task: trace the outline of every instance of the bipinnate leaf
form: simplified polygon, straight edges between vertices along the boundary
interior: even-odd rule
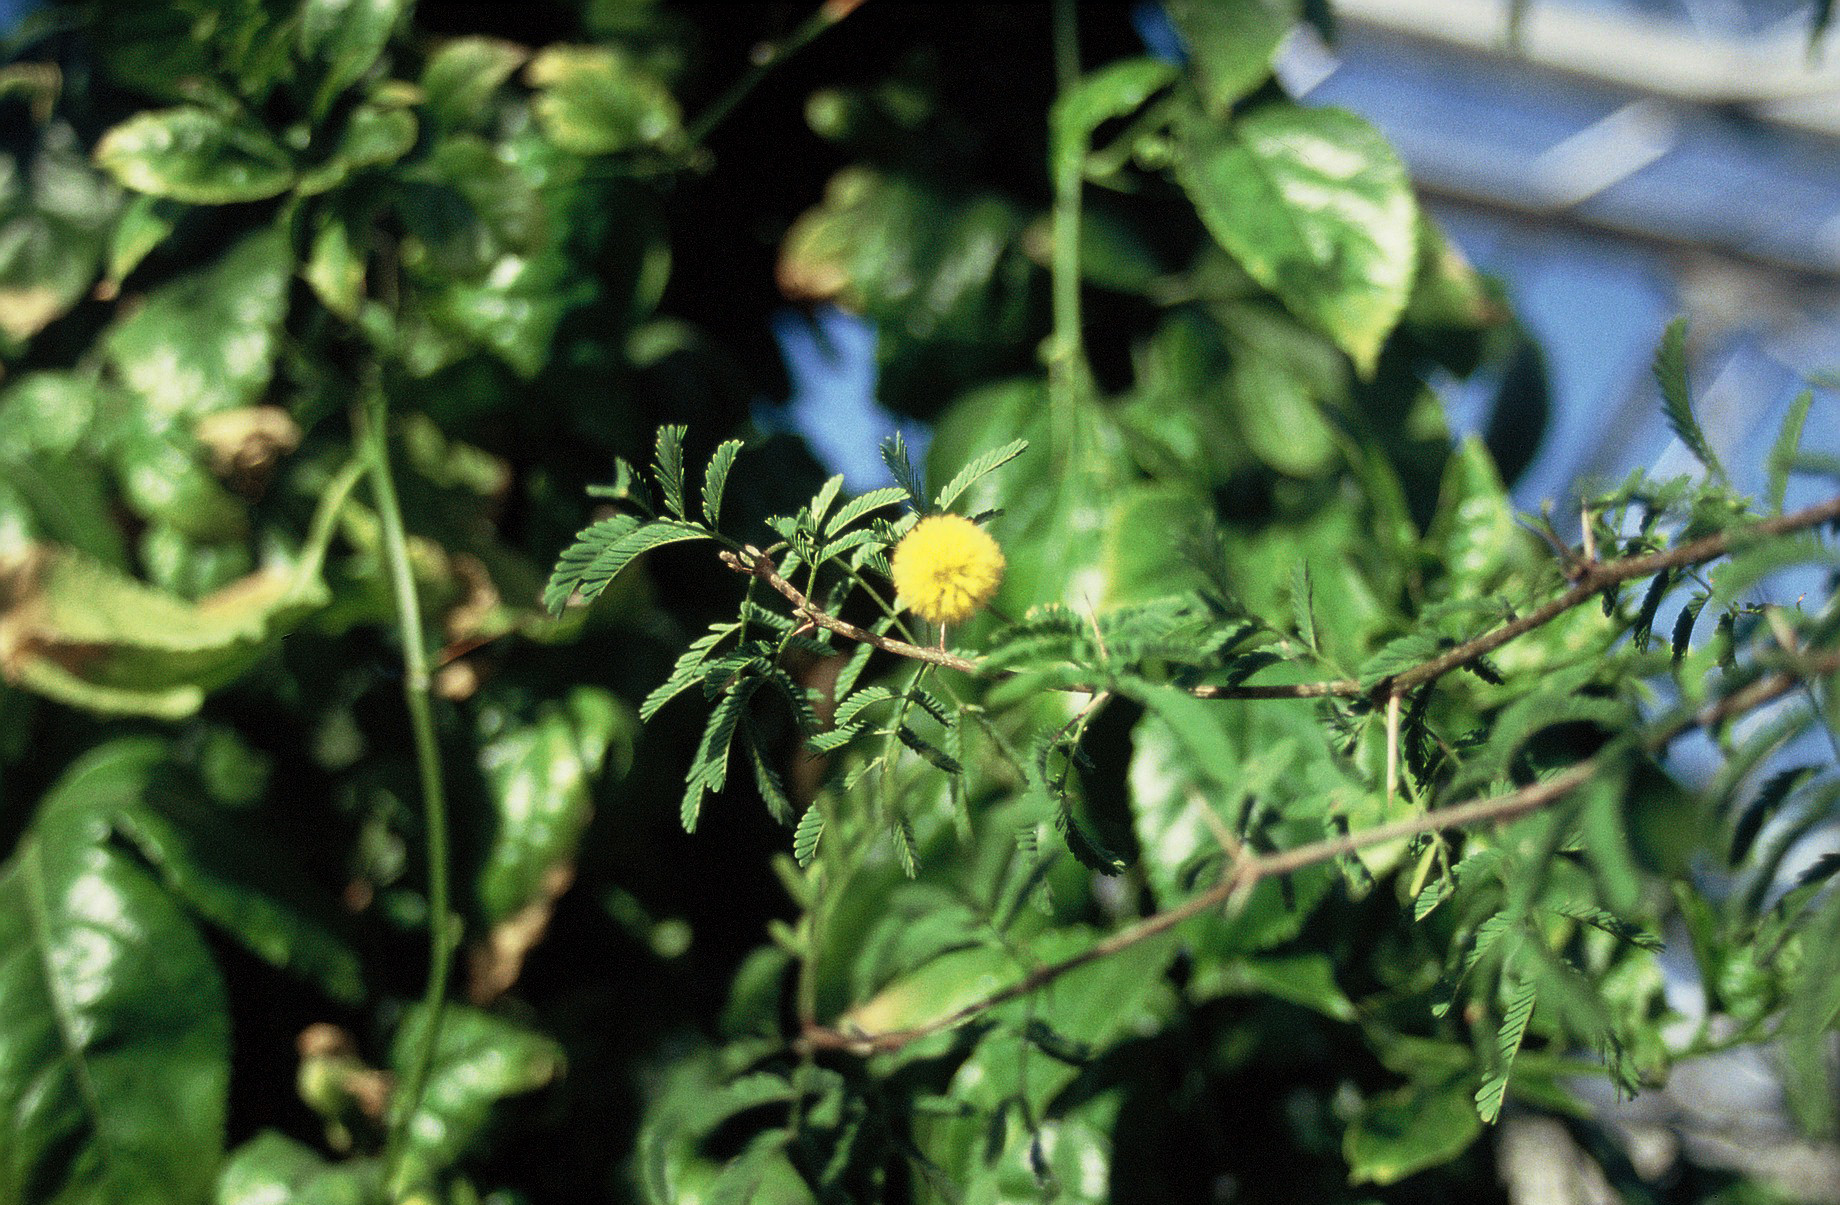
[[[1791,467],[1800,450],[1801,439],[1807,416],[1813,401],[1813,391],[1803,390],[1792,402],[1767,461],[1767,491],[1769,511],[1773,514],[1782,514]]]
[[[748,677],[742,679],[723,695],[709,716],[691,767],[686,778],[686,791],[680,807],[680,819],[685,832],[694,832],[704,795],[721,791],[726,784],[730,747],[751,695],[766,680],[760,677]]]
[[[911,461],[903,436],[898,431],[881,441],[880,454],[897,486],[905,492],[912,506],[917,510],[925,510],[924,486],[919,472]]]
[[[105,133],[95,148],[96,161],[126,189],[203,206],[268,199],[289,190],[296,180],[296,170],[287,152],[260,126],[198,106],[183,106],[170,109],[143,111]]]
[[[1530,980],[1518,984],[1512,992],[1497,1034],[1494,1066],[1475,1096],[1476,1111],[1481,1120],[1492,1124],[1499,1118],[1514,1061],[1517,1056],[1536,1005],[1538,992],[1536,983]]]
[[[1653,363],[1653,372],[1662,393],[1665,415],[1669,427],[1701,464],[1719,481],[1727,480],[1725,471],[1699,424],[1692,407],[1686,356],[1687,321],[1684,316],[1671,321],[1664,333]]]
[[[809,866],[815,857],[824,827],[823,817],[818,808],[814,806],[809,808],[800,819],[793,836],[793,856],[801,867]]]
[[[579,592],[584,602],[591,602],[640,554],[665,545],[711,538],[707,531],[693,524],[669,519],[644,524],[630,516],[620,515],[598,522],[579,533],[574,544],[563,552],[544,592],[544,606],[558,616],[574,594]]]
[[[967,489],[989,473],[1014,459],[1028,449],[1027,439],[1016,439],[1000,447],[981,454],[963,467],[942,489],[934,502],[934,510],[947,510]]]
[[[684,476],[684,441],[687,431],[683,425],[664,425],[659,428],[657,433],[654,475],[663,496],[666,510],[681,519],[688,519],[685,501]]]
[[[723,496],[727,478],[743,445],[741,440],[728,440],[720,444],[706,466],[702,500],[702,512],[711,529],[718,526]]]
[[[1373,375],[1381,347],[1403,313],[1410,294],[1416,262],[1417,208],[1404,166],[1382,136],[1363,120],[1344,110],[1270,102],[1220,123],[1194,111],[1178,123],[1177,176],[1213,237],[1255,281],[1276,295],[1295,316],[1328,336],[1350,356],[1363,377]]]
[[[871,511],[899,503],[907,498],[906,491],[896,485],[872,490],[848,501],[824,524],[823,531],[828,536],[842,531],[855,521]]]
[[[1780,770],[1764,782],[1751,802],[1740,814],[1734,827],[1728,858],[1734,867],[1746,858],[1763,827],[1794,791],[1822,769],[1816,764],[1804,764]]]
[[[704,665],[714,651],[715,647],[738,630],[740,624],[722,623],[712,626],[711,630],[691,643],[679,657],[669,677],[649,694],[638,709],[641,721],[648,721],[667,703],[702,680]]]
[[[0,873],[0,1111],[7,1119],[0,1151],[0,1201],[8,1205],[201,1205],[208,1200],[223,1149],[229,1066],[229,1015],[222,982],[200,934],[148,871],[109,842],[107,817],[84,803],[86,794],[116,792],[143,767],[112,754],[83,760],[65,774],[42,805],[37,821]]]
[[[1651,640],[1653,625],[1663,599],[1675,580],[1673,571],[1665,570],[1655,576],[1644,596],[1632,629],[1632,640],[1638,651],[1647,651]]]

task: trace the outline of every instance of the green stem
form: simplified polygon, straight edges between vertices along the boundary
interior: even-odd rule
[[[1052,129],[1050,139],[1054,192],[1052,216],[1052,255],[1050,265],[1053,326],[1049,356],[1051,403],[1051,424],[1057,457],[1066,457],[1071,451],[1078,402],[1085,393],[1089,379],[1083,343],[1081,307],[1080,234],[1085,147],[1083,142],[1069,145]],[[1081,75],[1077,19],[1077,0],[1056,0],[1053,15],[1054,51],[1058,92],[1063,98],[1077,85]]]
[[[389,462],[386,398],[380,386],[372,386],[363,404],[363,446],[371,484],[381,523],[385,558],[393,592],[405,668],[404,690],[421,788],[428,869],[429,945],[429,977],[424,999],[422,1040],[397,1097],[386,1152],[386,1182],[395,1183],[408,1125],[420,1105],[434,1061],[451,959],[451,944],[448,938],[448,864],[445,798],[432,708],[431,682],[423,622],[410,561],[400,505]]]
[[[686,131],[687,148],[699,148],[713,131],[752,90],[779,64],[809,44],[845,17],[859,5],[827,0],[784,41],[769,45],[750,69],[698,116]]]

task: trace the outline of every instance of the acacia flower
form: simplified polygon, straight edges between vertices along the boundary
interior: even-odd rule
[[[897,544],[892,559],[892,574],[898,600],[925,620],[942,625],[962,621],[984,606],[997,592],[1006,564],[999,546],[989,534],[968,519],[958,515],[944,514],[922,518]]]

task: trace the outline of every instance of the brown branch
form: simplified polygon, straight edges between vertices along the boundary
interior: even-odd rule
[[[750,545],[739,554],[725,550],[719,554],[722,561],[737,572],[749,573],[763,581],[794,604],[795,615],[844,637],[896,655],[972,674],[980,672],[977,663],[941,649],[929,648],[882,635],[840,619],[819,608],[801,591],[779,573],[771,557]]]
[[[1010,985],[925,1025],[877,1033],[854,1032],[816,1024],[805,1025],[797,1043],[800,1051],[841,1051],[863,1056],[899,1049],[913,1042],[957,1027],[992,1009],[1037,990],[1072,971],[1157,936],[1246,892],[1263,879],[1279,877],[1376,845],[1429,833],[1515,819],[1554,803],[1591,781],[1605,768],[1605,754],[1572,765],[1549,778],[1502,795],[1478,799],[1271,854],[1237,859],[1217,885],[1175,907],[1142,919],[1069,958],[1037,968]],[[1774,672],[1698,712],[1678,718],[1650,735],[1643,747],[1656,752],[1687,729],[1710,726],[1795,690],[1806,675],[1840,672],[1840,651],[1804,661],[1796,670]]]
[[[1571,588],[1535,610],[1366,688],[1355,678],[1292,684],[1246,685],[1197,685],[1184,688],[1190,695],[1206,699],[1262,700],[1368,696],[1377,700],[1405,693],[1484,657],[1522,635],[1548,623],[1610,587],[1660,572],[1705,563],[1755,539],[1802,530],[1840,519],[1840,496],[1802,510],[1729,529],[1663,551],[1610,561],[1574,563],[1576,577]],[[735,570],[754,574],[792,602],[799,615],[841,636],[898,655],[971,674],[982,672],[978,662],[955,654],[882,636],[828,614],[779,574],[771,558],[749,545],[741,556],[724,550],[722,560]],[[1091,694],[1097,687],[1071,684],[1061,689]]]
[[[1202,698],[1243,699],[1380,696],[1390,693],[1405,693],[1490,654],[1520,636],[1549,623],[1563,613],[1586,602],[1605,589],[1624,582],[1717,559],[1737,546],[1759,538],[1802,530],[1840,519],[1840,496],[1799,511],[1716,533],[1660,552],[1583,565],[1572,587],[1537,609],[1365,689],[1358,680],[1347,679],[1290,686],[1190,688]]]

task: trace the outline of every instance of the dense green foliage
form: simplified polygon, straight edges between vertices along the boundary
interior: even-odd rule
[[[1499,1196],[1490,1128],[1515,1111],[1568,1118],[1630,1199],[1768,1201],[1769,1191],[1688,1167],[1657,1188],[1616,1157],[1577,1094],[1581,1075],[1640,1093],[1698,1053],[1773,1042],[1790,1108],[1811,1133],[1834,1133],[1840,857],[1801,858],[1801,841],[1840,814],[1834,759],[1781,760],[1840,729],[1836,503],[1784,514],[1790,476],[1840,477],[1798,441],[1818,402],[1798,400],[1771,456],[1764,498],[1739,494],[1695,418],[1684,324],[1660,341],[1657,403],[1703,473],[1588,487],[1581,542],[1513,513],[1504,482],[1527,464],[1544,418],[1512,315],[1421,213],[1399,158],[1361,118],[1287,100],[1270,67],[1292,25],[1331,17],[1303,0],[1170,0],[1189,64],[1143,58],[1123,6],[689,5],[561,0],[507,6],[382,0],[91,0],[46,6],[16,33],[0,96],[10,121],[0,220],[0,1205],[302,1202],[1464,1200]],[[925,465],[885,444],[894,486],[852,496],[791,438],[751,428],[748,403],[784,391],[767,324],[784,302],[835,302],[877,320],[881,397],[937,425]],[[887,557],[920,514],[967,514],[998,538],[1009,569],[991,610],[943,634],[894,609]],[[1509,382],[1487,438],[1450,439],[1434,382],[1484,372]],[[1669,1008],[1656,950],[1686,943],[1705,997],[1697,1025]],[[1675,782],[1659,761],[1676,738],[1703,731],[1721,754],[1708,781]],[[1787,568],[1818,584],[1789,605],[1762,605],[1758,586]]]

